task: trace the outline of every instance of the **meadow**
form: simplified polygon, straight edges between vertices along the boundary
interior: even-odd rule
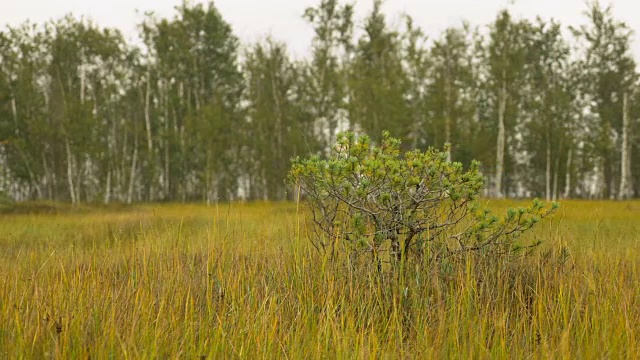
[[[640,202],[609,202],[563,201],[558,213],[525,236],[544,241],[534,254],[504,263],[480,264],[469,260],[444,276],[435,269],[416,268],[405,278],[392,282],[372,273],[334,264],[317,255],[307,239],[305,212],[293,203],[222,204],[210,207],[194,205],[140,205],[116,208],[69,208],[59,205],[19,209],[0,215],[0,358],[183,359],[326,359],[529,358],[626,359],[640,358]],[[488,204],[498,210],[520,203],[511,201],[493,201]]]

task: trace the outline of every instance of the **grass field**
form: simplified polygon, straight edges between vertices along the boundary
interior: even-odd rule
[[[527,235],[545,241],[533,257],[494,267],[469,262],[463,267],[453,269],[447,277],[435,276],[433,269],[418,269],[403,281],[385,281],[375,274],[358,272],[322,261],[305,239],[305,220],[294,204],[229,204],[210,207],[182,205],[154,205],[126,208],[43,211],[0,215],[0,358],[115,358],[187,358],[307,359],[400,358],[405,359],[444,358],[528,358],[625,359],[640,358],[640,202],[598,202],[566,201],[552,220],[544,222]],[[491,206],[500,210],[517,202],[491,202]]]

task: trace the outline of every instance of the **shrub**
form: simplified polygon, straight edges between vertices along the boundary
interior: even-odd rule
[[[558,207],[556,203],[549,206],[535,199],[529,208],[510,209],[503,217],[498,217],[479,205],[478,197],[484,185],[478,162],[473,162],[466,171],[461,163],[447,161],[446,153],[432,148],[424,152],[417,150],[402,154],[399,149],[400,141],[384,133],[380,146],[374,146],[369,136],[357,136],[351,132],[339,135],[331,156],[326,160],[316,156],[306,159],[295,158],[288,178],[302,193],[309,207],[316,228],[312,240],[317,249],[329,253],[334,257],[346,248],[352,258],[367,254],[380,266],[384,262],[396,263],[400,261],[419,258],[437,261],[473,252],[479,254],[511,254],[518,250],[534,247],[537,243],[521,244],[518,238],[542,219],[550,215]]]

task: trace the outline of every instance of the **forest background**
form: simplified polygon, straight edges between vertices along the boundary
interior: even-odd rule
[[[139,43],[127,42],[119,30],[99,26],[83,18],[70,16],[41,24],[27,23],[0,31],[0,192],[12,200],[47,200],[91,203],[177,201],[285,200],[294,194],[283,182],[293,157],[328,152],[339,130],[365,132],[378,139],[384,129],[403,141],[404,149],[438,147],[451,142],[450,159],[467,164],[477,158],[487,179],[487,197],[519,197],[621,199],[640,196],[640,137],[640,84],[632,46],[633,34],[629,26],[613,17],[612,10],[595,2],[585,7],[584,26],[566,27],[553,20],[515,18],[507,9],[498,13],[491,24],[461,24],[429,39],[409,16],[403,16],[402,26],[391,26],[379,0],[362,22],[356,19],[353,5],[334,0],[323,0],[303,14],[314,34],[309,58],[292,58],[286,44],[269,37],[252,44],[242,44],[214,4],[182,3],[171,18],[147,14],[139,27]]]

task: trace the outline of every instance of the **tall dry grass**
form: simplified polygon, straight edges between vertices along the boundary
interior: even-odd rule
[[[213,207],[172,205],[54,214],[21,214],[0,216],[0,358],[182,358],[315,359],[338,358],[599,358],[640,358],[640,202],[575,202],[565,202],[558,214],[526,236],[542,239],[544,244],[533,257],[502,264],[471,259],[458,266],[410,269],[404,278],[390,278],[370,272],[332,264],[315,255],[305,236],[304,216],[291,204],[230,204]],[[514,205],[510,202],[493,202],[490,206],[499,209]]]

